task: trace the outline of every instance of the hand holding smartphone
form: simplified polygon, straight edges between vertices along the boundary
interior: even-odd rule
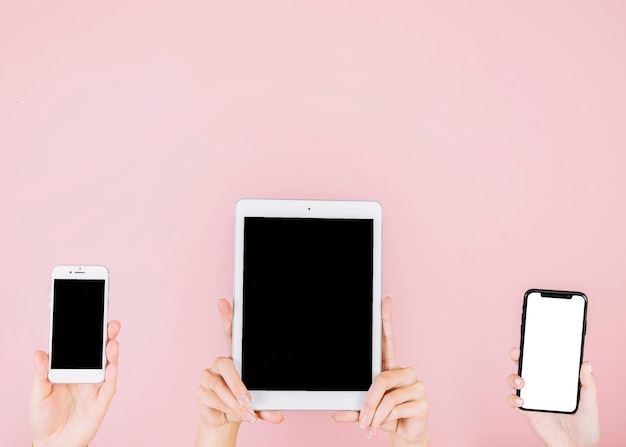
[[[100,383],[104,381],[106,362],[105,348],[107,340],[108,294],[109,272],[105,266],[82,266],[60,265],[52,270],[49,359],[48,378],[53,383]]]
[[[521,409],[525,410],[575,414],[580,398],[580,368],[582,363],[586,328],[587,298],[584,293],[549,290],[530,289],[525,293],[522,317],[520,352],[518,375],[524,379],[525,386],[516,393],[525,401]]]
[[[116,390],[119,349],[117,338],[121,328],[120,321],[108,321],[108,270],[102,266],[58,266],[53,269],[50,300],[50,337],[48,354],[43,351],[35,351],[35,365],[30,400],[30,424],[34,446],[45,445],[81,446],[90,445],[100,426]]]

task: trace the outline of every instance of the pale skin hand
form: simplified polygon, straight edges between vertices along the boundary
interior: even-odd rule
[[[253,423],[261,420],[273,423],[281,423],[284,415],[279,411],[254,411],[250,408],[251,396],[242,381],[231,357],[217,357],[210,369],[202,370],[201,383],[197,390],[197,404],[200,416],[200,425],[196,442],[196,447],[219,447],[235,446],[238,430],[242,421]],[[223,323],[229,351],[232,343],[232,326],[233,310],[231,304],[223,298],[218,301],[218,308]]]
[[[573,414],[550,413],[544,412],[517,410],[522,413],[539,438],[549,447],[597,447],[599,443],[600,432],[599,425],[599,413],[597,401],[597,390],[595,378],[592,373],[590,362],[584,362],[581,367],[580,377],[581,383],[580,401],[577,412]],[[525,384],[523,379],[516,374],[511,374],[507,380],[508,385],[515,390],[522,389]],[[515,394],[510,394],[508,398],[508,404],[515,409],[523,406],[523,400]],[[511,350],[511,357],[517,366],[520,354],[520,349],[516,347]]]
[[[366,430],[366,435],[371,438],[381,429],[391,433],[393,446],[398,447],[410,446],[423,447],[429,446],[429,434],[427,430],[428,405],[424,395],[424,384],[418,381],[414,370],[410,368],[401,368],[396,361],[393,340],[391,317],[391,298],[387,297],[383,302],[382,310],[383,326],[383,371],[374,381],[367,395],[362,412],[344,411],[334,413],[333,419],[338,422],[356,422],[363,419],[360,423]],[[211,368],[202,372],[201,383],[197,392],[197,402],[201,418],[196,447],[235,446],[238,429],[242,421],[255,422],[262,420],[273,423],[280,423],[284,419],[281,411],[253,411],[249,408],[250,396],[239,376],[230,357],[218,357]],[[218,306],[230,348],[232,338],[232,307],[226,299],[219,299]],[[365,421],[363,415],[370,415]]]
[[[418,380],[415,371],[411,368],[403,368],[399,366],[395,356],[394,343],[392,327],[392,299],[388,296],[382,302],[382,372],[374,380],[367,394],[363,407],[360,412],[354,411],[341,411],[334,413],[333,419],[338,422],[359,422],[360,427],[364,429],[368,438],[373,438],[379,430],[391,432],[392,446],[397,447],[413,446],[422,447],[429,446],[429,433],[427,428],[428,410],[428,404],[425,395],[424,384]]]
[[[119,321],[110,321],[107,328],[108,338],[106,349],[107,362],[104,382],[100,384],[52,384],[48,378],[48,355],[42,351],[35,352],[35,370],[30,398],[30,421],[34,447],[85,447],[94,437],[104,417],[116,390],[117,373],[119,352],[119,345],[116,339],[121,327]]]

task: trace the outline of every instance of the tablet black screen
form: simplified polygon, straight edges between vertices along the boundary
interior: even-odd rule
[[[246,217],[244,232],[242,378],[249,390],[310,390],[314,391],[367,390],[372,382],[373,221],[368,219],[271,218]]]

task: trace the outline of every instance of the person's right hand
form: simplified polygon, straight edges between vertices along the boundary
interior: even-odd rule
[[[242,381],[231,357],[217,357],[210,368],[202,371],[201,378],[201,383],[197,390],[197,404],[201,421],[197,439],[196,446],[234,446],[239,426],[242,421],[253,423],[262,420],[273,423],[281,423],[284,415],[279,411],[254,411],[251,407],[251,396]],[[231,304],[224,298],[218,300],[218,307],[224,326],[225,335],[230,349],[232,342],[232,326],[233,310]]]
[[[589,362],[584,362],[581,367],[580,375],[581,385],[579,407],[575,414],[568,414],[519,410],[524,416],[538,437],[549,447],[597,447],[599,443],[600,432],[596,382]],[[507,380],[508,385],[515,390],[522,389],[525,384],[523,378],[516,374],[510,374]],[[508,403],[511,407],[519,409],[523,404],[523,400],[515,394],[509,394]],[[513,361],[518,364],[520,353],[519,348],[514,347],[510,354]]]
[[[105,415],[116,390],[119,353],[119,344],[116,339],[122,327],[118,321],[109,321],[107,328],[108,340],[106,346],[106,365],[104,382],[97,384],[69,384],[51,383],[48,377],[48,355],[42,351],[35,352],[35,370],[30,398],[30,422],[33,438],[33,446],[84,447],[93,439]]]

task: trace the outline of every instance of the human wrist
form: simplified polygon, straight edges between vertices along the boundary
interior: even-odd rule
[[[406,440],[402,439],[398,436],[396,434],[392,434],[392,447],[430,447],[430,436],[429,432],[424,432],[417,438],[413,440]]]
[[[579,446],[588,447],[597,447],[599,446],[599,442],[584,443],[580,444],[579,443],[571,442],[568,440],[559,440],[561,441],[552,442],[544,441],[546,447],[581,447]]]
[[[241,422],[233,422],[217,426],[211,426],[201,423],[199,427],[198,432],[196,447],[234,447],[236,443],[238,431]]]
[[[554,441],[547,441],[542,439],[546,447],[599,447],[599,440],[574,440],[570,441],[569,439],[563,440],[565,439],[561,439]]]
[[[55,447],[54,444],[47,443],[42,441],[37,441],[33,440],[32,443],[32,447]],[[88,447],[88,445],[87,445],[84,447]]]

